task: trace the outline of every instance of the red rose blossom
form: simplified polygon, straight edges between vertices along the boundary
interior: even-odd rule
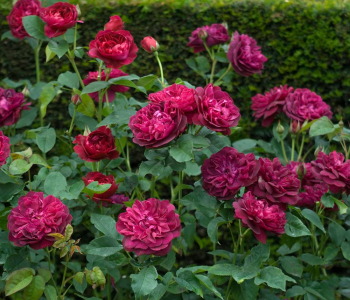
[[[255,196],[261,199],[267,199],[267,200],[275,203],[284,204],[294,205],[297,201],[297,196],[299,193],[300,185],[300,181],[295,173],[286,167],[281,164],[278,158],[275,158],[271,163],[271,160],[267,158],[260,158],[260,169],[258,175],[258,180],[252,185],[248,187],[248,190],[252,192]]]
[[[286,216],[284,212],[279,206],[275,204],[271,204],[264,199],[256,199],[251,192],[248,192],[243,195],[243,198],[238,199],[237,201],[232,204],[235,209],[235,213],[234,217],[242,220],[243,225],[250,228],[253,232],[256,238],[261,242],[265,244],[266,242],[266,231],[268,231],[280,235],[285,232],[284,227],[287,221]]]
[[[55,237],[47,236],[51,233],[57,233],[64,234],[66,226],[71,223],[72,217],[70,214],[68,207],[62,203],[59,199],[51,195],[50,195],[45,198],[42,192],[28,192],[26,195],[19,198],[17,207],[13,208],[8,216],[8,222],[7,227],[9,230],[9,240],[19,247],[28,246],[35,250],[42,249],[53,245],[55,241]]]
[[[256,121],[261,118],[263,119],[262,124],[265,127],[269,126],[274,121],[274,117],[279,113],[282,112],[285,102],[286,97],[294,90],[293,87],[288,87],[286,84],[285,86],[275,87],[268,92],[263,95],[262,94],[258,94],[252,98],[252,103],[251,108],[254,112],[253,115]]]
[[[111,184],[111,186],[108,190],[103,193],[99,194],[94,194],[93,196],[93,200],[98,203],[101,201],[105,202],[109,202],[112,203],[111,197],[114,195],[118,188],[119,184],[117,186],[115,180],[115,179],[113,175],[109,175],[107,176],[99,172],[90,172],[86,175],[87,176],[82,178],[86,186],[95,181],[97,181],[99,185],[110,184]]]
[[[25,103],[25,99],[23,93],[16,93],[16,91],[12,89],[4,89],[0,87],[0,127],[5,126],[10,126],[16,123],[19,119],[21,115],[22,110],[29,110],[28,106],[32,103]]]
[[[29,36],[24,27],[22,22],[22,18],[27,16],[36,15],[38,16],[40,14],[41,2],[37,0],[20,0],[16,2],[7,18],[6,18],[10,28],[11,33],[13,36],[22,40],[24,38]]]
[[[119,92],[120,93],[124,93],[129,90],[129,88],[125,86],[121,85],[117,85],[111,84],[108,88],[104,96],[103,97],[103,102],[106,102],[108,96],[108,102],[113,102],[115,98],[115,93]],[[89,73],[83,81],[84,84],[87,85],[93,82],[98,81],[99,72],[98,71],[96,72],[89,72]],[[126,76],[130,75],[122,71],[118,69],[112,69],[109,75],[108,80],[115,78],[117,78],[122,76]],[[97,102],[99,102],[99,93],[97,92],[92,92],[94,93],[89,93],[89,96]],[[100,80],[102,81],[106,81],[106,74],[104,70],[101,72],[101,76]]]
[[[151,36],[147,36],[141,41],[141,45],[144,50],[149,53],[152,53],[158,50],[159,46],[158,42],[152,37]]]
[[[78,14],[76,6],[65,2],[58,2],[48,7],[42,7],[40,11],[40,16],[45,23],[46,23],[45,28],[45,35],[50,38],[53,38],[62,35],[66,33],[67,29],[74,27],[77,22]]]
[[[116,226],[117,231],[124,236],[123,241],[123,246],[125,250],[130,252],[133,251],[138,255],[152,255],[165,256],[171,249],[173,239],[181,235],[181,222],[178,214],[175,213],[175,207],[167,200],[159,200],[151,197],[150,199],[143,201],[136,200],[132,207],[128,207],[125,212],[120,214]]]
[[[108,30],[115,31],[122,30],[124,29],[124,25],[122,19],[117,15],[113,16],[111,16],[109,22],[105,24],[104,30]]]
[[[5,164],[7,159],[10,155],[10,141],[8,137],[4,135],[2,131],[0,131],[0,167]]]
[[[256,73],[260,74],[262,69],[264,68],[264,64],[268,59],[261,53],[260,46],[258,46],[256,40],[247,35],[243,34],[241,35],[236,31],[233,36],[233,40],[230,44],[227,55],[228,58],[231,63],[231,65],[235,72],[243,76],[250,76]]]
[[[350,160],[344,161],[344,155],[335,151],[333,151],[327,155],[323,152],[319,152],[316,160],[311,162],[312,167],[311,170],[315,178],[319,180],[328,184],[330,191],[335,194],[344,191],[348,194],[350,194]]]
[[[304,185],[303,188],[305,191],[301,192],[298,196],[298,200],[297,201],[296,206],[305,207],[314,207],[316,203],[317,202],[321,201],[321,197],[328,192],[328,185],[326,184],[315,184],[311,186]]]
[[[116,149],[115,140],[110,129],[105,126],[102,126],[97,129],[86,136],[78,135],[72,143],[77,144],[74,148],[74,150],[78,155],[81,159],[90,162],[97,162],[101,160],[107,158],[111,160],[119,157],[119,153]]]
[[[192,32],[191,37],[189,37],[189,43],[186,45],[194,49],[194,53],[206,50],[203,42],[202,37],[206,37],[205,39],[206,43],[209,48],[216,45],[221,44],[225,44],[230,38],[227,28],[221,24],[213,24],[209,26],[208,25],[198,28]]]
[[[230,135],[231,132],[230,127],[236,127],[241,117],[239,110],[235,105],[231,97],[218,86],[213,86],[212,84],[208,84],[204,89],[200,87],[196,88],[196,100],[198,111],[193,118],[193,124],[204,126],[214,131],[219,132],[225,135]]]
[[[90,42],[89,47],[88,55],[93,58],[98,58],[102,60],[105,64],[107,68],[111,68],[118,69],[124,65],[128,65],[133,62],[137,55],[138,48],[134,42],[133,36],[131,35],[129,31],[123,30],[114,31],[110,30],[104,30],[106,31],[101,31],[96,35],[95,40]]]
[[[307,89],[297,89],[292,93],[287,96],[286,101],[284,108],[284,111],[289,118],[293,120],[299,121],[302,123],[307,120],[311,121],[325,116],[331,119],[332,117],[332,113],[330,109],[330,106],[325,103],[320,96],[313,92]]]
[[[253,153],[247,154],[239,153],[235,148],[225,147],[218,152],[214,154],[209,158],[205,160],[201,168],[202,171],[203,185],[204,190],[210,195],[215,197],[220,200],[228,200],[233,199],[236,194],[240,189],[240,188],[249,186],[257,180],[257,175],[260,166]]]
[[[168,109],[162,104],[151,103],[137,111],[135,115],[130,118],[129,126],[133,133],[133,141],[134,143],[151,149],[163,146],[173,140],[185,130],[187,122],[187,118],[182,114],[180,110],[175,108],[171,109]]]

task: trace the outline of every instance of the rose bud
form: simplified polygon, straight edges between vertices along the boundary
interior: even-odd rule
[[[342,119],[338,122],[339,127],[343,128],[344,127],[344,123]]]
[[[74,148],[74,150],[78,155],[81,159],[90,162],[97,162],[101,160],[107,158],[111,160],[119,157],[119,153],[116,148],[115,140],[110,129],[105,126],[102,126],[97,129],[86,136],[78,135],[72,143],[77,144]]]
[[[290,125],[289,132],[292,134],[298,134],[301,128],[300,123],[300,122],[295,120],[291,120]]]
[[[159,45],[157,41],[152,37],[151,36],[147,36],[141,41],[141,45],[144,50],[149,53],[152,53],[158,50],[159,49]]]
[[[82,101],[82,100],[80,95],[78,94],[76,94],[71,97],[71,102],[75,105],[77,106],[78,105],[83,102]]]
[[[276,128],[276,130],[279,135],[283,135],[284,131],[284,127],[282,126],[280,122],[279,122]]]
[[[4,165],[5,164],[7,159],[10,155],[10,141],[8,137],[4,135],[2,131],[0,131],[0,166]]]
[[[198,37],[203,40],[206,40],[207,36],[208,38],[208,34],[207,32],[204,28],[200,28],[200,30],[198,32]]]
[[[108,30],[115,31],[122,30],[124,29],[124,25],[122,19],[117,15],[113,16],[111,16],[109,22],[105,24],[104,30]]]

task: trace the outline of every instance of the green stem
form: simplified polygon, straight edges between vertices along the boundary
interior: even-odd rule
[[[151,198],[154,198],[155,196],[155,184],[158,176],[154,176],[153,174],[151,184]]]
[[[29,190],[32,191],[31,177],[30,168],[28,170],[28,179],[29,183],[28,181],[29,185]]]
[[[172,175],[170,175],[169,178],[171,193],[171,201],[172,205],[175,199],[174,188],[172,177]]]
[[[210,79],[210,83],[213,83],[215,68],[217,62],[218,61],[214,58],[212,62],[211,74]]]
[[[204,127],[205,126],[201,126],[195,133],[195,135],[196,137],[199,133]]]
[[[181,218],[181,213],[182,205],[180,200],[182,199],[182,189],[179,189],[178,196],[178,213]],[[179,171],[179,180],[178,184],[179,186],[182,185],[183,181],[183,171]]]
[[[208,47],[206,42],[204,38],[203,41],[204,46],[208,53],[212,61],[215,59],[212,52],[210,51],[209,47]]]
[[[70,285],[66,290],[61,297],[62,297],[63,300],[66,294],[73,284],[72,282]]]
[[[302,132],[302,139],[300,148],[298,158],[298,160],[301,158],[304,145],[305,141],[306,132]]]
[[[348,160],[350,155],[350,145],[346,154],[346,160]]]
[[[283,135],[281,133],[280,136],[281,145],[283,156],[287,164],[289,162],[286,154],[284,143],[283,139]]]
[[[232,67],[230,63],[226,71],[220,76],[218,80],[215,81],[214,85],[220,86],[218,85],[220,84],[216,84],[220,82],[220,80],[224,78],[230,70]]]
[[[74,110],[73,115],[70,126],[68,133],[69,140],[69,144],[72,148],[72,145],[71,136],[74,125],[74,123],[76,116],[77,111],[77,107],[78,106],[74,105]]]
[[[66,254],[66,261],[64,270],[62,282],[60,290],[60,294],[59,292],[60,296],[64,287],[65,281],[67,270],[69,260],[69,256],[70,255]]]
[[[126,161],[127,169],[130,173],[132,171],[130,163],[129,151],[128,140],[126,142]]]
[[[74,38],[73,47],[73,51],[77,50],[76,49],[76,45],[77,35],[77,27],[78,23],[75,24],[74,33]]]
[[[100,201],[99,206],[101,214],[103,214],[103,203],[104,202]]]
[[[37,83],[41,81],[40,78],[40,63],[39,56],[41,47],[43,42],[41,41],[40,42],[39,40],[38,45],[34,50],[35,56],[36,75],[36,81]]]
[[[155,51],[154,54],[157,60],[160,70],[161,78],[161,83],[163,87],[165,84],[164,80],[164,76],[163,71],[162,64],[159,58],[158,51]]]
[[[74,58],[71,57],[70,54],[68,55],[66,55],[70,62],[75,72],[78,77],[81,87],[84,88],[85,86],[82,79],[78,69],[75,62]],[[70,53],[69,51],[68,53]]]
[[[95,172],[96,170],[96,162],[92,162],[92,171]]]
[[[293,133],[292,136],[292,142],[291,157],[291,161],[294,161],[295,144],[295,141],[296,137]]]
[[[312,145],[303,157],[302,160],[303,162],[306,158],[309,153],[310,155],[310,152],[314,149],[314,145],[313,147]]]
[[[108,298],[108,300],[111,300],[111,277],[108,273],[107,282]]]

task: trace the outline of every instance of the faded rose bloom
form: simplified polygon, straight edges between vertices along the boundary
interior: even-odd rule
[[[298,88],[294,92],[289,94],[286,99],[286,103],[283,109],[286,114],[290,119],[298,121],[302,123],[307,120],[311,121],[325,116],[331,119],[333,114],[330,109],[330,106],[325,103],[320,96],[313,92],[307,89],[302,89]]]
[[[119,157],[119,153],[116,148],[115,144],[115,140],[110,129],[105,126],[102,126],[97,129],[89,134],[88,136],[78,135],[72,143],[77,144],[74,148],[74,150],[78,155],[81,159],[90,162],[97,162],[101,160],[107,158],[111,160]]]
[[[250,76],[256,73],[260,74],[262,69],[264,68],[264,64],[268,59],[261,53],[260,46],[258,46],[256,40],[247,35],[243,34],[241,35],[236,31],[233,36],[233,40],[230,44],[227,55],[228,58],[231,63],[233,70],[237,73],[243,76]]]
[[[128,65],[133,62],[137,55],[138,48],[134,42],[133,36],[131,35],[129,31],[123,30],[113,31],[111,30],[99,31],[94,40],[90,42],[89,47],[88,55],[93,58],[98,58],[102,60],[105,64],[107,68],[111,68],[118,69],[124,65]]]
[[[209,158],[205,160],[201,168],[203,181],[203,189],[210,195],[215,197],[220,200],[228,200],[233,199],[236,194],[240,189],[240,188],[249,186],[257,180],[257,175],[260,166],[259,161],[256,160],[254,154],[247,154],[239,153],[235,148],[225,147],[218,152],[214,154]]]
[[[67,29],[74,27],[77,22],[78,14],[76,6],[65,2],[58,2],[48,7],[42,7],[40,11],[40,16],[45,23],[46,23],[45,28],[45,35],[50,38],[53,38],[62,35],[66,33]]]
[[[107,176],[99,172],[90,172],[86,175],[87,176],[82,178],[86,186],[95,181],[97,181],[99,185],[110,184],[111,184],[111,186],[108,190],[101,194],[94,194],[93,196],[93,200],[98,203],[101,201],[105,202],[109,202],[112,203],[111,197],[114,195],[118,188],[119,184],[117,186],[115,180],[115,179],[113,175],[109,175]]]
[[[350,194],[350,160],[344,161],[344,155],[335,151],[333,151],[327,155],[323,152],[319,152],[316,160],[311,162],[311,171],[315,178],[329,185],[330,191],[335,194],[341,192],[346,192],[346,194]]]
[[[37,0],[20,0],[16,2],[7,18],[6,18],[10,28],[11,33],[13,36],[22,40],[24,38],[29,36],[24,27],[22,22],[22,18],[27,16],[36,15],[38,16],[40,14],[41,2]]]
[[[122,30],[124,29],[124,25],[122,19],[117,15],[113,16],[111,16],[109,22],[105,24],[104,30],[108,30],[115,31]]]
[[[152,255],[165,256],[171,249],[173,239],[181,235],[181,222],[178,214],[175,213],[175,207],[167,200],[159,200],[151,197],[150,199],[143,201],[136,200],[132,207],[128,207],[125,212],[120,214],[116,226],[117,231],[124,236],[122,244],[125,250],[130,252],[133,251],[138,255]]]
[[[194,54],[206,50],[202,38],[205,38],[206,43],[209,48],[216,45],[221,44],[225,44],[230,38],[227,28],[221,24],[213,24],[209,26],[208,25],[198,28],[191,33],[191,37],[189,37],[189,43],[186,45],[194,49]]]
[[[147,36],[141,41],[141,45],[144,50],[149,53],[152,53],[158,50],[159,46],[158,42],[152,37],[151,36]]]
[[[214,131],[219,132],[225,135],[230,135],[231,132],[230,127],[236,127],[241,117],[239,112],[239,108],[235,106],[233,101],[231,97],[218,86],[213,86],[212,84],[208,84],[204,89],[200,87],[196,88],[196,100],[198,111],[198,113],[194,115],[193,120],[193,124],[204,126]]]
[[[0,167],[5,164],[7,159],[10,155],[10,141],[8,137],[4,135],[2,131],[0,131]]]
[[[294,205],[297,201],[297,195],[299,194],[300,184],[297,174],[290,170],[286,167],[281,164],[278,158],[275,158],[271,163],[271,160],[267,158],[260,158],[260,169],[258,175],[258,180],[252,185],[248,187],[248,190],[252,192],[255,196],[262,199],[266,199],[271,202],[285,204]]]
[[[328,185],[326,184],[315,184],[311,186],[303,186],[304,192],[301,192],[298,196],[298,200],[296,204],[294,205],[303,207],[305,206],[307,207],[311,207],[315,206],[316,202],[321,201],[321,197],[328,191]]]
[[[268,231],[280,235],[285,232],[284,227],[287,221],[286,216],[283,210],[281,210],[279,206],[275,204],[270,204],[267,200],[263,199],[256,199],[251,192],[247,192],[237,201],[232,204],[235,209],[235,213],[234,217],[242,220],[243,225],[250,228],[253,232],[256,238],[261,242],[265,244],[266,242],[266,231]]]
[[[254,112],[253,115],[256,121],[261,118],[263,119],[262,124],[265,127],[271,125],[274,120],[274,118],[278,113],[282,112],[285,102],[286,97],[294,90],[293,87],[288,87],[287,85],[283,86],[278,87],[275,87],[268,92],[263,95],[262,94],[258,94],[252,98],[252,103],[251,108]]]
[[[121,85],[115,85],[113,84],[108,87],[107,91],[103,97],[103,102],[106,102],[108,96],[108,102],[113,102],[115,98],[115,94],[118,92],[119,93],[124,93],[128,91],[129,89],[128,87]],[[87,85],[93,82],[98,81],[99,72],[98,71],[96,72],[89,72],[89,73],[83,81],[84,85]],[[115,78],[117,78],[122,76],[126,76],[130,75],[122,71],[118,69],[112,69],[109,75],[108,80]],[[89,96],[97,102],[99,102],[99,93],[97,92],[92,92],[94,93],[89,93]],[[101,73],[101,81],[106,81],[106,74],[104,70]]]
[[[136,112],[136,114],[130,118],[129,126],[134,135],[133,142],[141,146],[144,146],[149,149],[156,148],[163,146],[181,134],[185,130],[187,122],[187,118],[183,115],[179,109],[173,108],[172,110],[165,108],[164,104],[151,103]]]
[[[32,103],[25,103],[25,99],[23,93],[16,93],[16,91],[12,89],[4,89],[0,87],[0,127],[5,126],[10,126],[16,123],[19,119],[21,115],[22,110],[28,110],[31,108],[27,107]]]
[[[42,249],[53,245],[56,239],[47,235],[51,233],[59,233],[64,234],[66,226],[71,223],[72,217],[70,214],[68,207],[62,203],[59,199],[51,195],[50,195],[45,198],[42,192],[28,192],[25,196],[19,197],[18,206],[12,209],[8,217],[9,240],[19,247],[28,246],[35,250]]]

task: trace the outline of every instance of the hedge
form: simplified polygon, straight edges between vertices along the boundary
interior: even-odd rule
[[[191,49],[186,46],[190,32],[202,25],[226,21],[231,31],[237,30],[254,37],[262,47],[262,51],[269,58],[261,75],[249,77],[234,76],[226,88],[243,112],[245,133],[258,126],[251,119],[250,105],[252,96],[281,84],[287,84],[294,87],[304,87],[315,91],[332,106],[337,118],[350,119],[350,109],[347,105],[350,98],[350,71],[349,67],[350,47],[349,29],[350,25],[349,11],[350,6],[347,2],[333,1],[299,1],[291,0],[261,1],[231,0],[211,1],[189,0],[157,2],[153,0],[121,1],[92,4],[96,0],[90,0],[80,5],[84,22],[80,27],[81,37],[78,45],[88,45],[90,41],[109,19],[109,16],[119,14],[125,22],[126,29],[130,31],[138,44],[144,36],[151,35],[157,39],[162,48],[160,55],[168,74],[167,78],[171,83],[178,77],[197,85],[203,85],[202,79],[187,68],[185,60],[194,56]],[[23,43],[15,43],[7,39],[1,42],[0,53],[0,79],[8,77],[15,81],[24,78],[35,78],[35,74],[32,51],[28,44]],[[140,49],[137,60],[123,71],[143,75],[157,72],[157,66],[152,56]],[[59,64],[54,60],[42,66],[46,81],[56,79]],[[7,0],[0,5],[1,28],[0,34],[8,30],[5,17],[9,11],[11,1]],[[86,74],[89,70],[82,60],[77,64],[82,74]],[[65,106],[63,112],[52,112],[60,115],[60,119],[64,118]],[[71,68],[67,62],[65,69]],[[41,58],[44,62],[44,50]]]

